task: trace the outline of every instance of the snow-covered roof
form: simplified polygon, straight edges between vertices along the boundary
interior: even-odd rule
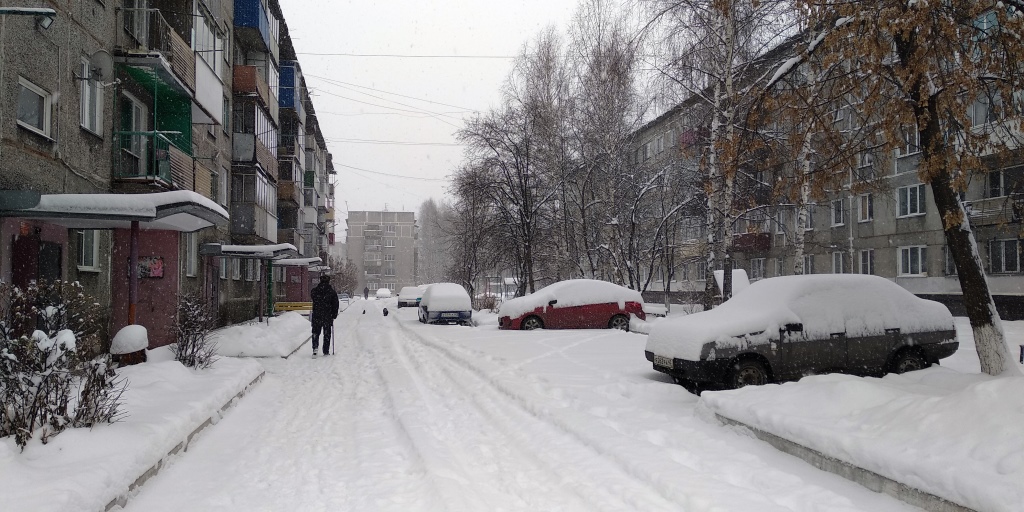
[[[423,289],[418,286],[406,286],[401,289],[399,293],[399,298],[404,299],[417,299],[422,297],[423,293]]]
[[[214,243],[209,243],[202,246],[201,251],[203,255],[220,256],[226,256],[255,259],[289,259],[298,255],[298,249],[293,245],[288,243],[264,245],[225,245]]]
[[[937,302],[921,299],[893,282],[878,276],[845,274],[819,274],[777,277],[757,281],[715,309],[659,322],[652,327],[646,349],[660,355],[698,361],[703,344],[714,342],[733,346],[741,337],[750,343],[768,342],[773,332],[777,338],[779,329],[787,324],[803,324],[804,335],[811,339],[827,338],[833,333],[845,332],[849,338],[884,334],[886,329],[898,328],[909,333],[936,330],[954,330],[953,317],[945,306]]]
[[[318,264],[322,261],[320,257],[313,257],[311,258],[290,258],[275,260],[274,263],[275,266],[306,266]]]
[[[139,221],[141,229],[169,230],[189,232],[216,225],[227,226],[229,213],[213,201],[195,192],[182,190],[166,192],[139,194],[47,194],[40,196],[38,204],[30,208],[18,209],[6,209],[0,205],[0,216],[41,219],[70,228],[93,229],[129,228],[132,221]]]
[[[472,309],[471,300],[467,292],[461,285],[454,283],[436,283],[430,285],[423,294],[420,304],[432,311],[469,311]]]
[[[626,302],[643,302],[640,292],[633,290],[605,281],[585,279],[573,279],[554,283],[532,294],[506,301],[501,306],[499,310],[499,316],[518,317],[539,307],[546,307],[551,300],[558,300],[556,308],[589,304],[617,303],[624,308]]]

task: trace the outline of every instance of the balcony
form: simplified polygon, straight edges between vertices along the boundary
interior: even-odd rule
[[[335,219],[335,210],[332,208],[328,208],[328,209],[325,215],[325,221],[330,222],[334,221]]]
[[[771,233],[742,233],[734,236],[731,247],[732,251],[746,252],[761,251],[767,251],[770,247]]]
[[[271,176],[275,182],[278,178],[278,162],[275,156],[256,138],[254,134],[234,133],[232,139],[232,160],[237,163],[254,164],[259,164],[267,174]]]
[[[114,178],[123,181],[155,181],[160,182],[169,188],[181,188],[192,190],[195,176],[193,157],[173,144],[165,134],[157,132],[139,132],[119,131],[115,133],[115,147]]]
[[[301,71],[297,61],[285,61],[281,63],[280,74],[279,105],[281,109],[287,109],[293,111],[299,120],[304,120],[306,115],[302,99]]]
[[[995,225],[1013,223],[1020,223],[1024,217],[1024,194],[1013,194],[1008,196],[983,199],[964,203],[970,221],[973,226]]]
[[[256,66],[240,65],[235,65],[233,69],[233,92],[243,94],[255,95],[259,98],[264,107],[269,107],[271,100],[270,90],[266,81]]]
[[[278,184],[278,205],[284,205],[289,207],[300,208],[303,204],[301,187],[293,181],[280,181]]]
[[[289,243],[293,245],[297,248],[303,248],[306,242],[306,238],[301,230],[293,228],[287,228],[283,229],[278,229],[277,234],[277,243]]]
[[[125,64],[133,78],[143,83],[154,80],[170,87],[180,94],[194,97],[196,88],[195,64],[195,55],[188,42],[173,29],[163,16],[159,9],[118,9],[117,14],[117,25],[120,29],[116,31],[114,54],[118,62]]]
[[[232,202],[230,209],[231,227],[231,232],[233,236],[237,237],[245,243],[276,243],[278,231],[277,219],[275,215],[255,203],[245,202]]]
[[[272,48],[270,28],[271,24],[271,13],[267,12],[262,1],[258,0],[234,0],[234,15],[235,37],[249,49],[261,52],[271,52]]]

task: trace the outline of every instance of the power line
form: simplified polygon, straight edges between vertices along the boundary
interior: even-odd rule
[[[380,175],[395,178],[418,180],[422,181],[441,182],[445,182],[450,181],[446,178],[430,178],[411,176],[393,174],[370,170],[348,165],[335,162],[334,165],[346,168],[351,170],[364,172],[376,175]]]
[[[374,88],[332,79],[315,75],[305,74],[304,76],[318,79],[343,88],[351,90],[349,87],[353,87],[361,89],[365,89],[381,93],[433,104],[461,109],[467,112],[479,112],[478,110],[419,98]],[[391,101],[384,98],[378,98],[387,101]],[[401,105],[401,103],[395,102],[396,103]],[[372,97],[376,96],[368,95]]]
[[[296,52],[296,55],[329,56],[371,58],[420,58],[425,59],[429,58],[448,59],[515,59],[515,56],[487,55],[453,55],[399,54],[370,54],[348,53],[339,52],[335,53],[307,52]]]
[[[464,144],[456,143],[428,142],[395,141],[364,139],[339,139],[325,138],[325,141],[343,143],[366,144],[399,145],[416,146],[461,146]]]
[[[350,101],[377,107],[403,112],[421,114],[425,113],[440,121],[450,125],[456,128],[460,128],[460,126],[440,118],[440,116],[449,117],[456,119],[458,119],[453,116],[428,111],[414,107],[409,107],[417,110],[410,110],[367,102],[338,94],[329,91],[321,90],[322,93]]]

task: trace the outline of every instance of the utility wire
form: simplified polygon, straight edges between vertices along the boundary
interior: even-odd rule
[[[334,165],[343,167],[354,171],[358,171],[378,175],[395,178],[407,179],[436,182],[445,182],[450,181],[446,178],[431,178],[401,175],[393,174],[370,170],[348,165],[335,162]]]
[[[457,143],[427,142],[395,141],[364,139],[344,139],[346,138],[337,139],[325,138],[326,141],[342,143],[367,144],[397,145],[416,146],[463,146],[463,144]]]
[[[304,76],[319,79],[334,85],[351,90],[350,87],[369,90],[381,93],[433,104],[461,109],[467,112],[479,112],[478,110],[434,101],[401,94],[360,85],[309,74],[304,74]]]
[[[458,119],[453,116],[426,111],[422,109],[410,110],[367,102],[324,90],[320,90],[319,92],[346,100],[377,107],[404,112],[419,114],[425,113],[438,120],[457,128],[461,128],[460,126],[441,118],[441,116],[456,119]],[[417,107],[410,107],[415,109]]]
[[[439,55],[417,54],[369,54],[349,53],[339,52],[335,53],[329,52],[296,52],[296,55],[329,56],[348,57],[377,58],[420,58],[425,59],[429,58],[448,59],[515,59],[515,56],[490,55]]]

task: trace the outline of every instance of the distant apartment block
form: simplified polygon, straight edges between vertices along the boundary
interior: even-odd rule
[[[372,292],[380,288],[387,288],[393,291],[416,284],[415,259],[416,222],[414,212],[365,211],[350,211],[347,220],[347,255],[358,268],[357,275],[358,279],[357,292],[361,292],[365,286]]]

